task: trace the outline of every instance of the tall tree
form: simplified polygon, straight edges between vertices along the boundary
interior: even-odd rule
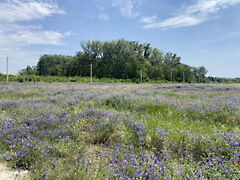
[[[90,76],[90,64],[93,63],[93,75],[99,78],[107,77],[110,78],[124,79],[129,78],[137,81],[140,77],[140,73],[142,69],[144,79],[167,80],[171,80],[181,82],[183,81],[183,75],[185,82],[195,82],[200,79],[204,81],[207,71],[205,67],[194,68],[181,63],[181,57],[177,56],[177,54],[169,52],[165,53],[156,48],[152,48],[150,43],[140,43],[137,41],[129,41],[122,39],[112,41],[107,41],[103,42],[99,41],[86,41],[80,43],[83,50],[77,52],[75,56],[51,55],[45,55],[40,58],[36,68],[40,76],[41,75],[66,76]]]
[[[198,69],[198,73],[200,80],[200,81],[204,82],[205,80],[206,75],[208,71],[207,70],[204,66],[200,66]]]

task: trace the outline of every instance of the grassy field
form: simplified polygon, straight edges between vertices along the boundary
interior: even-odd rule
[[[0,153],[2,162],[7,162],[10,167],[19,171],[28,170],[26,179],[157,179],[240,179],[240,85],[228,85],[162,84],[102,84],[66,83],[11,83],[7,85],[2,83],[0,87]]]

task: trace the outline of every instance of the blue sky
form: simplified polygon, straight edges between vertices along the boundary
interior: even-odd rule
[[[127,40],[132,40],[151,43],[152,47],[156,47],[165,52],[171,51],[182,57],[182,62],[194,66],[205,66],[208,70],[208,75],[224,77],[240,77],[240,4],[240,0],[135,0],[0,0],[0,72],[6,73],[5,61],[7,55],[9,58],[9,71],[13,73],[29,65],[35,65],[42,54],[55,54],[74,55],[77,51],[81,50],[80,42],[86,40],[97,40],[108,41],[123,38]]]

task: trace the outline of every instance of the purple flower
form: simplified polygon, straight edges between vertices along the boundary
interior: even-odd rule
[[[6,161],[10,161],[12,158],[10,156],[6,158]]]

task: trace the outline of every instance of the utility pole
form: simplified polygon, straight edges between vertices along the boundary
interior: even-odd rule
[[[172,73],[171,71],[171,82],[173,82]]]
[[[8,57],[7,55],[6,62],[6,80],[8,84]]]
[[[92,84],[92,62],[90,65],[90,78]]]
[[[140,83],[142,83],[142,69],[141,67],[140,76]]]
[[[184,71],[183,73],[183,83],[184,81]]]

